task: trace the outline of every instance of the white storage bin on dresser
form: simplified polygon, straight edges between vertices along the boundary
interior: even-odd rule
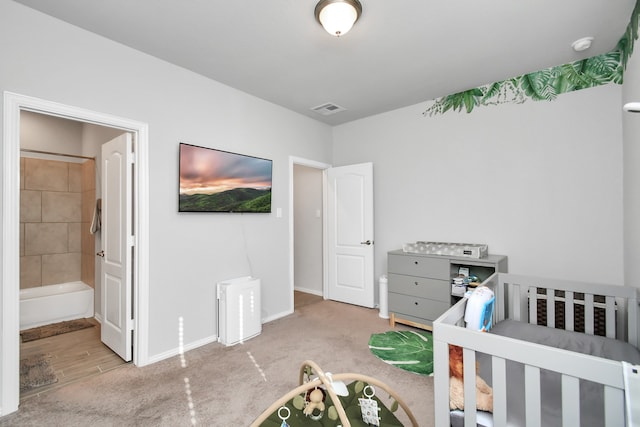
[[[260,280],[252,277],[242,277],[222,282],[217,284],[218,317],[219,341],[228,346],[234,345],[259,335],[262,329],[261,316]]]

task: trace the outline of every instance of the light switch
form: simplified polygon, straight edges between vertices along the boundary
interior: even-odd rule
[[[281,218],[282,216],[282,208],[276,208],[276,216],[277,218]]]

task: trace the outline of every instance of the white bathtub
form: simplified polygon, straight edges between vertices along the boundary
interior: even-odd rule
[[[82,318],[90,318],[94,316],[94,289],[81,281],[24,289],[20,289],[20,330],[36,327],[58,322]]]

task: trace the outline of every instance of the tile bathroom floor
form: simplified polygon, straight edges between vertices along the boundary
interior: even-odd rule
[[[40,353],[50,355],[50,363],[58,379],[56,383],[32,389],[21,393],[20,400],[29,398],[83,379],[92,376],[97,375],[127,364],[100,340],[100,324],[95,321],[95,326],[81,330],[20,344],[20,359]]]

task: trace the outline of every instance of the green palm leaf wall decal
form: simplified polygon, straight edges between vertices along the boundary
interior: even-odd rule
[[[610,83],[622,84],[624,71],[632,53],[634,44],[638,37],[640,8],[640,0],[637,0],[632,16],[625,32],[614,50],[604,54],[571,63],[549,68],[484,86],[445,96],[436,100],[423,114],[431,116],[444,113],[450,110],[460,111],[464,108],[468,114],[477,106],[484,105],[495,105],[505,103],[524,103],[527,99],[536,100],[553,100],[560,94]]]
[[[524,75],[519,79],[520,87],[528,97],[534,100],[551,100],[555,98],[557,93],[553,84],[557,79],[556,74],[553,69],[548,69]]]
[[[617,50],[622,53],[621,58],[623,68],[625,68],[633,50],[634,41],[638,39],[640,7],[640,0],[636,4],[636,5],[632,14],[630,22],[625,33],[618,43]]]

